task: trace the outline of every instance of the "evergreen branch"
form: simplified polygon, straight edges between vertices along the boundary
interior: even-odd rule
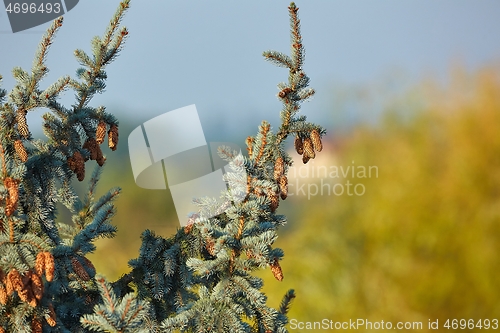
[[[267,60],[272,62],[273,63],[278,66],[287,68],[292,69],[294,68],[293,60],[288,56],[280,52],[274,51],[265,51],[264,50],[263,55],[266,59]]]
[[[289,289],[283,298],[280,305],[279,310],[280,313],[284,315],[285,315],[288,313],[292,300],[296,297],[295,293],[293,289]]]
[[[130,332],[139,333],[146,333],[148,332],[145,326],[145,317],[147,316],[149,307],[146,302],[138,300],[133,293],[126,294],[121,300],[118,300],[110,284],[102,277],[98,277],[96,280],[104,304],[99,304],[94,307],[94,314],[88,314],[83,316],[80,321],[84,327],[94,331],[103,332],[117,332],[126,333]]]
[[[28,93],[31,93],[35,87],[35,83],[39,81],[47,71],[44,65],[46,56],[49,48],[52,43],[56,33],[62,25],[63,21],[63,17],[61,16],[54,21],[45,34],[43,38],[35,55],[35,59],[33,65],[33,74],[34,74],[31,88]],[[39,75],[35,75],[36,72]]]
[[[292,40],[291,50],[292,58],[294,63],[293,72],[297,72],[301,70],[302,65],[304,56],[304,50],[302,46],[302,41],[300,31],[300,21],[297,14],[299,9],[293,1],[288,8],[291,21],[291,42]]]
[[[120,3],[120,5],[117,9],[106,31],[103,42],[103,45],[108,45],[110,42],[124,15],[125,11],[129,8],[130,0],[125,0]]]
[[[104,80],[107,76],[103,70],[105,66],[114,59],[122,46],[124,39],[128,34],[127,28],[121,28],[120,33],[115,36],[115,32],[119,25],[126,11],[129,7],[130,0],[123,0],[120,4],[114,16],[110,22],[103,38],[95,37],[92,42],[93,47],[94,59],[92,60],[82,50],[76,50],[75,55],[81,63],[88,66],[89,70],[78,70],[79,77],[83,78],[86,83],[79,83],[72,80],[72,85],[78,93],[79,99],[77,106],[75,106],[75,111],[81,109],[87,104],[94,94],[100,92],[105,88]],[[112,44],[110,49],[110,44]]]

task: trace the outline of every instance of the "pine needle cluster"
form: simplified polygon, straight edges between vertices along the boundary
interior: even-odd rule
[[[268,122],[262,121],[257,134],[246,139],[248,156],[243,156],[226,147],[220,147],[219,154],[228,161],[232,170],[224,176],[233,191],[243,192],[245,199],[238,203],[231,203],[234,193],[223,194],[227,206],[221,207],[209,198],[198,199],[199,213],[193,216],[192,222],[167,240],[147,230],[143,233],[139,257],[128,262],[132,270],[113,283],[96,274],[96,269],[86,255],[95,250],[94,241],[101,237],[113,237],[117,228],[110,223],[115,211],[113,202],[121,191],[117,187],[97,199],[93,195],[106,158],[100,147],[108,136],[108,148],[115,150],[118,143],[118,120],[101,106],[95,107],[90,105],[93,96],[105,88],[106,66],[114,60],[122,49],[129,31],[120,25],[130,1],[124,0],[120,4],[104,35],[92,39],[92,55],[76,49],[75,55],[82,67],[77,70],[77,78],[63,77],[42,90],[39,84],[48,72],[45,62],[47,52],[62,23],[62,18],[55,20],[41,41],[30,73],[20,68],[12,70],[17,83],[10,93],[0,90],[0,288],[0,332],[284,332],[288,321],[286,314],[295,295],[292,289],[287,293],[278,309],[268,306],[266,296],[261,290],[264,282],[251,274],[257,269],[268,268],[279,282],[285,277],[280,265],[284,254],[281,249],[273,247],[279,227],[286,223],[285,216],[276,214],[279,203],[288,197],[287,173],[292,160],[283,146],[288,136],[294,137],[296,149],[305,163],[322,150],[321,138],[326,132],[320,126],[307,122],[305,116],[298,116],[300,104],[315,93],[308,87],[309,79],[303,70],[304,53],[297,8],[293,2],[288,8],[291,22],[291,56],[275,51],[264,52],[265,59],[289,70],[288,82],[278,84],[278,97],[283,103],[280,127],[275,133]],[[43,128],[47,141],[32,138],[26,117],[27,113],[41,107],[51,110],[43,116]],[[90,162],[95,160],[95,170],[90,178],[87,194],[79,199],[71,185],[72,179],[84,180]],[[59,94],[68,89],[76,91],[76,102],[69,109],[57,102]],[[68,223],[56,223],[56,203],[62,203],[73,215]]]

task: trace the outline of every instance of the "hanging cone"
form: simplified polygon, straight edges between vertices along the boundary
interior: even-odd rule
[[[48,324],[52,327],[56,326],[56,316],[55,311],[52,305],[53,304],[49,304],[49,316],[45,318]]]
[[[37,301],[40,301],[43,296],[44,289],[44,285],[41,277],[34,272],[30,271],[29,270],[31,281],[31,287],[34,296]]]
[[[92,138],[88,138],[82,147],[90,152],[90,159],[92,160],[96,160],[99,166],[103,165],[105,161],[105,159],[103,156],[102,151],[96,139]]]
[[[30,136],[30,134],[26,119],[26,112],[24,111],[17,111],[16,117],[18,128],[18,130],[19,134],[25,138],[29,138]]]
[[[315,153],[313,147],[312,140],[309,138],[305,138],[303,144],[304,142],[304,154],[313,159],[315,158]]]
[[[304,151],[303,146],[303,142],[301,138],[297,135],[295,139],[294,144],[296,150],[299,155],[302,155]]]
[[[7,216],[11,216],[17,208],[18,201],[19,197],[19,190],[18,186],[19,184],[19,180],[14,179],[10,177],[6,177],[4,181],[4,185],[7,189],[9,195],[6,200],[6,204],[5,213]]]
[[[73,270],[77,275],[79,278],[85,281],[89,281],[90,279],[90,277],[88,273],[78,259],[74,257],[72,257],[71,260]]]
[[[286,176],[284,175],[283,174],[280,178],[279,182],[281,197],[282,200],[284,200],[287,198],[288,190],[288,180]]]
[[[8,285],[5,287],[11,287],[11,290],[6,290],[12,292],[13,291],[18,291],[22,290],[23,286],[23,283],[22,278],[18,271],[14,268],[8,273],[7,277]],[[7,293],[10,294],[9,292]]]
[[[96,141],[98,144],[102,144],[104,141],[106,134],[107,126],[105,122],[101,121],[100,121],[96,129]]]
[[[14,143],[14,148],[18,156],[23,163],[27,161],[28,157],[27,151],[26,150],[21,140],[16,140]]]
[[[0,284],[0,304],[5,305],[7,305],[6,304],[8,300],[8,296],[6,290],[4,286]]]
[[[53,280],[54,276],[55,267],[55,263],[53,255],[49,252],[44,252],[44,259],[45,275],[48,282],[50,282]]]
[[[35,272],[39,275],[41,276],[44,272],[45,268],[45,253],[43,252],[39,252],[37,255],[35,262]]]
[[[316,152],[321,152],[322,150],[322,144],[321,137],[317,129],[314,129],[311,133],[311,135],[310,135],[314,150],[318,151]]]
[[[43,332],[42,323],[37,317],[33,317],[31,325],[32,329],[32,333],[41,333]]]
[[[283,174],[284,172],[284,164],[282,156],[278,157],[275,163],[274,170],[274,178],[277,182]]]
[[[111,150],[116,150],[118,142],[118,129],[117,125],[113,124],[108,132],[108,145]]]
[[[75,151],[71,157],[67,159],[67,162],[70,169],[76,174],[79,181],[83,180],[85,176],[85,161],[79,151]]]
[[[281,267],[279,263],[278,259],[275,259],[271,265],[271,270],[274,276],[278,281],[282,281],[284,277],[282,271]]]

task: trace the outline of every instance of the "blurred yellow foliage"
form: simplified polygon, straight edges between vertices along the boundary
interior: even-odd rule
[[[285,278],[281,283],[273,281],[269,272],[262,272],[266,294],[278,301],[287,289],[294,288],[298,296],[291,308],[290,317],[303,322],[320,321],[325,318],[337,321],[362,318],[374,321],[408,322],[421,321],[426,332],[429,320],[439,319],[440,330],[447,331],[443,326],[447,319],[500,319],[500,81],[498,72],[486,70],[471,77],[457,70],[447,91],[438,89],[434,84],[423,84],[417,89],[419,98],[409,114],[407,104],[404,115],[392,106],[378,126],[358,126],[349,137],[331,138],[329,153],[332,166],[378,166],[378,177],[361,178],[349,173],[345,179],[336,179],[340,183],[364,184],[364,195],[318,195],[309,200],[303,196],[291,198],[301,209],[301,214],[289,218],[289,230],[277,243],[286,252],[282,265]]]

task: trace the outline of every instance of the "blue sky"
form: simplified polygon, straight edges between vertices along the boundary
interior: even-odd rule
[[[191,104],[196,104],[209,141],[224,140],[216,136],[224,129],[236,132],[254,128],[265,118],[277,125],[281,105],[275,96],[277,92],[276,83],[287,80],[287,71],[264,61],[261,55],[265,49],[289,52],[289,25],[287,9],[288,1],[188,1],[132,0],[130,9],[123,22],[130,30],[130,37],[122,54],[108,69],[107,91],[94,99],[93,105],[106,105],[120,118],[122,114],[130,115],[139,124],[162,113]],[[500,2],[492,0],[473,1],[457,0],[379,1],[369,0],[347,1],[308,0],[297,1],[306,51],[305,70],[311,79],[311,86],[317,90],[317,96],[303,108],[310,120],[318,122],[330,119],[349,119],[349,115],[336,115],[333,106],[336,87],[345,87],[369,85],[395,73],[402,73],[407,82],[415,82],[429,75],[444,78],[454,64],[461,64],[471,70],[496,62],[500,57]],[[71,52],[78,47],[88,51],[92,36],[102,34],[118,3],[113,0],[81,0],[77,7],[65,15],[65,22],[49,54],[48,63],[51,72],[45,81],[47,86],[58,76],[74,73],[78,65]],[[0,14],[0,72],[4,77],[4,89],[14,85],[9,71],[14,66],[30,67],[36,46],[47,25],[34,28],[26,32],[10,34],[6,13]],[[73,94],[67,91],[64,100],[71,104]]]

